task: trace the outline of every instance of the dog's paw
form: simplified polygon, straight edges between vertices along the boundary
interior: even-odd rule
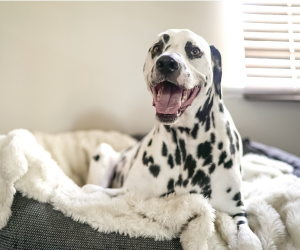
[[[251,230],[248,226],[249,225],[242,224],[240,225],[239,226],[239,230],[237,242],[237,246],[238,250],[263,250],[262,245],[259,239],[258,238]]]

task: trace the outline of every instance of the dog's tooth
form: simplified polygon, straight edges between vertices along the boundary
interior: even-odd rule
[[[188,91],[184,90],[183,95],[182,102],[185,102],[187,99],[187,92]]]
[[[159,100],[161,96],[162,90],[161,88],[158,92],[157,96],[157,100]]]

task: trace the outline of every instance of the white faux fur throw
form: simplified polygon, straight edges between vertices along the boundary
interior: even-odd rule
[[[52,204],[54,208],[77,221],[84,222],[101,232],[117,232],[134,237],[140,236],[147,237],[152,237],[158,240],[168,240],[179,236],[184,249],[236,249],[236,228],[231,217],[223,213],[215,212],[206,199],[197,194],[171,195],[167,197],[146,199],[136,194],[131,193],[115,198],[111,198],[100,192],[92,194],[87,194],[72,180],[68,176],[72,177],[80,185],[85,184],[80,175],[86,176],[88,162],[95,146],[101,142],[109,142],[117,151],[132,144],[134,140],[127,136],[116,133],[98,132],[86,132],[66,134],[58,138],[48,135],[39,134],[35,136],[26,130],[14,130],[7,135],[0,136],[0,229],[5,226],[11,214],[11,207],[14,195],[17,190],[27,197]],[[300,182],[298,178],[290,174],[293,169],[289,165],[263,157],[254,155],[249,155],[243,158],[244,179],[243,194],[245,199],[250,227],[261,241],[264,249],[300,250]],[[54,161],[50,153],[43,148],[49,149],[56,161]],[[38,145],[37,140],[45,147]],[[76,162],[80,157],[81,163]],[[61,169],[57,162],[63,166]],[[65,139],[64,143],[61,138]]]

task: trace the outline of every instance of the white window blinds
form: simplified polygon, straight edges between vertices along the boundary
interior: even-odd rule
[[[243,12],[243,22],[246,72],[247,76],[246,93],[250,93],[293,94],[300,94],[300,0],[289,1],[279,0],[244,0],[242,8]]]

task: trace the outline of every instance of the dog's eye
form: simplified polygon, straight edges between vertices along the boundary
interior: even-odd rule
[[[158,53],[160,50],[160,45],[157,45],[153,47],[153,51],[154,53]]]
[[[197,48],[193,48],[191,51],[191,54],[194,56],[200,55],[201,52],[199,48],[195,47]]]

